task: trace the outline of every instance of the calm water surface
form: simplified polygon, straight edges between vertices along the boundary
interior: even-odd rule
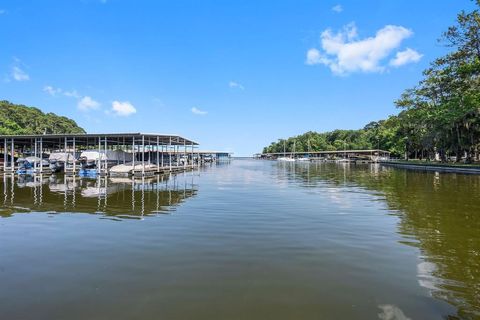
[[[389,319],[480,319],[480,176],[416,172],[367,165],[305,164],[278,163],[267,161],[237,160],[230,163],[174,176],[141,180],[123,179],[106,179],[90,180],[60,176],[42,176],[26,178],[0,176],[0,319]]]

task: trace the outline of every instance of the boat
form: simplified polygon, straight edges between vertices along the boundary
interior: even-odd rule
[[[36,173],[40,171],[40,167],[42,167],[42,172],[44,168],[45,169],[49,169],[49,164],[48,160],[39,158],[40,157],[28,156],[30,157],[21,158],[17,159],[17,162],[18,168],[16,172],[21,175],[26,174],[32,174]]]
[[[277,158],[277,161],[291,162],[295,162],[295,159],[294,158],[286,157],[281,157]]]
[[[81,169],[79,171],[79,176],[89,177],[93,177],[97,175],[101,172],[102,167],[105,169],[109,168],[121,162],[132,161],[134,156],[130,153],[127,153],[121,150],[107,150],[106,152],[103,150],[100,151],[96,150],[86,150],[81,153],[79,159]],[[104,167],[106,162],[106,168]]]
[[[203,158],[203,162],[206,163],[210,163],[214,162],[214,157],[211,155],[205,155]]]
[[[133,162],[123,164],[115,165],[109,169],[110,176],[119,177],[124,177],[132,175],[140,175],[145,174],[143,175],[149,176],[154,175],[157,170],[157,164],[152,164],[141,162],[135,162],[135,165],[133,165]]]
[[[76,161],[74,156],[70,153],[62,152],[55,152],[51,153],[48,160],[49,162],[49,167],[53,173],[61,172],[65,171],[66,164],[70,162]]]

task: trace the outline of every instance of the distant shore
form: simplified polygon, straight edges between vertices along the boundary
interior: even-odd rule
[[[406,161],[402,160],[400,161],[383,161],[379,163],[382,165],[415,170],[430,171],[434,171],[454,173],[480,174],[480,165],[474,164],[453,164],[433,162],[427,162],[415,160]]]

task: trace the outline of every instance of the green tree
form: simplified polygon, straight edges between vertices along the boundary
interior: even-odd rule
[[[49,134],[56,133],[85,133],[84,129],[78,126],[74,120],[51,113],[46,114],[34,107],[30,107],[23,105],[14,104],[7,101],[0,101],[0,134],[6,135],[17,134],[41,134],[45,133]]]

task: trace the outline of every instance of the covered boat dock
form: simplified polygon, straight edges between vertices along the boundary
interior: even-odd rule
[[[201,163],[202,156],[199,152],[197,142],[174,134],[142,133],[111,133],[107,134],[54,134],[32,135],[0,135],[2,161],[0,169],[6,172],[13,172],[17,169],[16,160],[22,157],[30,156],[33,160],[33,172],[44,172],[49,171],[42,164],[42,160],[53,153],[67,153],[72,155],[75,160],[65,165],[65,173],[76,174],[81,168],[78,160],[82,152],[98,153],[94,163],[98,174],[107,175],[112,164],[125,164],[129,162],[132,169],[132,174],[139,174],[143,176],[149,173],[155,173],[185,170]],[[108,155],[117,153],[113,159],[109,159]]]

